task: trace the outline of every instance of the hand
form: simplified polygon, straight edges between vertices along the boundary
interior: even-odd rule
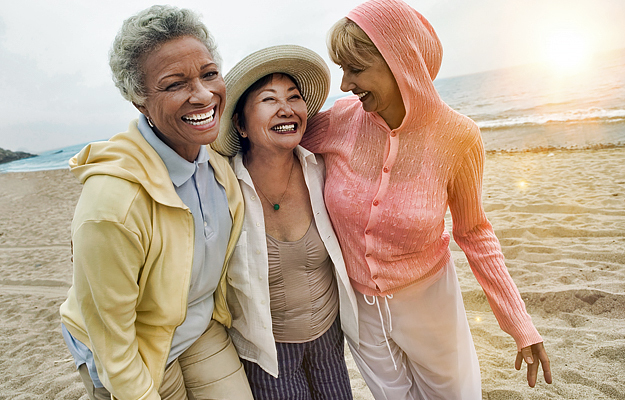
[[[549,359],[542,342],[522,348],[517,354],[515,364],[515,370],[521,370],[523,359],[528,364],[527,377],[529,386],[533,388],[536,384],[539,365],[542,364],[545,382],[551,385],[552,379]]]

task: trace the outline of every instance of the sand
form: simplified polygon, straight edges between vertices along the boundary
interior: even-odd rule
[[[519,288],[551,358],[554,383],[548,386],[541,378],[535,389],[527,387],[525,373],[513,369],[516,350],[513,340],[500,330],[462,252],[452,242],[452,248],[481,367],[484,399],[625,399],[625,148],[613,149],[502,154],[488,154],[485,167],[484,206],[502,244],[510,272]],[[58,310],[71,283],[70,242],[70,220],[81,188],[66,170],[0,174],[0,399],[88,399],[61,337]],[[348,354],[355,399],[373,399]]]

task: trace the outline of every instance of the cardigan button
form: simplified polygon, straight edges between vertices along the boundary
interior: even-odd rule
[[[365,231],[366,236],[367,235],[370,235],[371,234],[371,230],[369,229]]]
[[[383,170],[383,172],[388,173],[389,172],[389,168],[388,167],[384,167]]]
[[[372,275],[372,280],[374,280],[378,279],[378,275],[377,274],[373,274],[375,275]]]
[[[373,206],[378,206],[379,205],[379,201],[378,200],[374,200],[373,202]]]
[[[396,135],[396,131],[395,133],[394,131],[390,133],[391,138],[392,137],[395,137]]]
[[[371,257],[371,255],[372,254],[369,253],[365,254],[365,257]]]

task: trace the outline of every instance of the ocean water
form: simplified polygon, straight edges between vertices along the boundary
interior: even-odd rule
[[[498,150],[519,151],[564,148],[591,148],[615,145],[625,145],[625,49],[597,55],[585,69],[575,74],[558,73],[540,66],[517,67],[434,81],[443,99],[455,110],[472,118],[480,127],[486,150],[494,151]]]
[[[540,66],[523,66],[436,80],[435,85],[444,101],[457,111],[472,118],[480,127],[486,151],[538,151],[554,149],[575,149],[625,146],[625,48],[595,56],[586,69],[574,74],[558,73]],[[0,172],[32,171],[67,168],[67,161],[83,147],[85,143],[43,153],[38,156],[0,165]],[[329,108],[339,96],[329,97],[323,108]]]

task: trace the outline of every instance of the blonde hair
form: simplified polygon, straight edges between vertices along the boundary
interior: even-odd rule
[[[330,58],[336,65],[346,65],[360,69],[364,69],[372,65],[371,57],[378,57],[383,59],[382,55],[366,33],[353,21],[347,18],[342,18],[333,25],[328,33],[327,44]]]

